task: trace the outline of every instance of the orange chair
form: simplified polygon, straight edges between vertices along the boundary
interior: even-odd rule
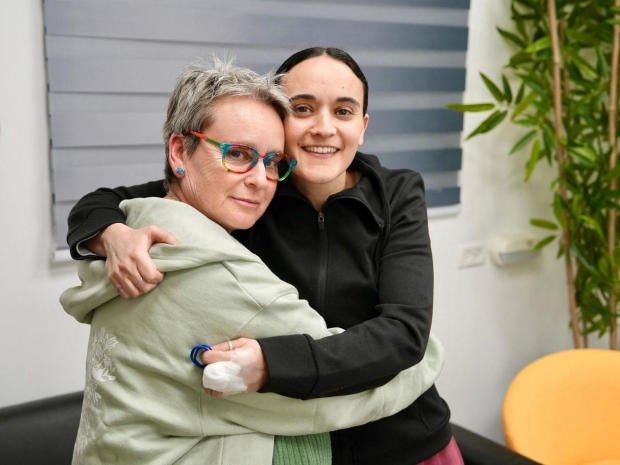
[[[538,359],[521,370],[510,385],[503,404],[503,423],[506,445],[513,450],[545,465],[620,465],[620,351],[597,349],[576,349],[555,353]]]

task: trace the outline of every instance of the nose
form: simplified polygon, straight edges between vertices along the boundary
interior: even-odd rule
[[[332,118],[332,114],[327,108],[321,111],[316,113],[313,123],[312,127],[310,129],[310,133],[314,135],[329,136],[333,135],[336,131]]]
[[[256,188],[264,188],[272,182],[267,179],[266,171],[263,160],[259,160],[253,168],[245,174],[245,181],[246,185],[255,187]]]

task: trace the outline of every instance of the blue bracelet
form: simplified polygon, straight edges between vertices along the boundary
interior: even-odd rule
[[[201,368],[205,368],[207,366],[201,362],[198,358],[200,354],[204,351],[212,350],[212,346],[205,344],[199,344],[194,347],[191,351],[190,355],[190,359],[197,367]]]

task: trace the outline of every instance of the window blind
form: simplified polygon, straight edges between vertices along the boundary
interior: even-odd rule
[[[208,63],[210,55],[235,58],[235,63],[263,72],[272,71],[294,51],[310,46],[337,46],[350,52],[365,70],[370,86],[369,112],[372,116],[362,151],[377,154],[387,167],[416,169],[424,175],[429,208],[458,205],[460,198],[458,175],[461,165],[460,135],[463,115],[445,109],[445,104],[460,101],[465,82],[465,60],[469,0],[263,0],[229,1],[183,0],[44,0],[51,166],[55,239],[58,249],[66,249],[66,220],[69,210],[82,195],[101,186],[131,185],[163,177],[164,155],[161,133],[169,94],[180,71],[190,63]]]

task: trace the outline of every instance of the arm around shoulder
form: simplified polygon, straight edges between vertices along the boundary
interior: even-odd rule
[[[71,254],[74,259],[86,258],[78,252],[77,245],[93,237],[108,226],[114,223],[125,223],[125,216],[119,208],[120,202],[126,199],[140,197],[161,197],[165,195],[165,191],[163,187],[163,181],[155,181],[144,184],[129,187],[105,188],[100,188],[84,196],[73,206],[68,217],[68,228],[67,241],[70,248]]]

